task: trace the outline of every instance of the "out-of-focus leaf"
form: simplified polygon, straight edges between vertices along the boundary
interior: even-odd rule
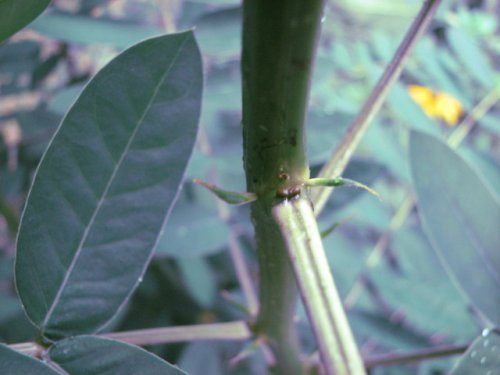
[[[424,228],[440,258],[455,281],[488,319],[496,324],[500,324],[500,253],[498,249],[500,234],[498,227],[500,220],[500,205],[498,199],[470,166],[455,152],[434,137],[414,131],[410,138],[410,158],[411,170],[417,197],[419,212],[422,219]]]
[[[191,375],[219,375],[224,373],[224,367],[222,355],[219,344],[218,343],[206,342],[193,342],[186,347],[183,351],[178,365]]]
[[[420,84],[428,85],[431,84],[431,88],[439,91],[443,91],[448,93],[459,99],[467,108],[469,104],[459,85],[457,88],[457,81],[452,80],[446,69],[441,64],[437,57],[437,47],[430,38],[422,38],[416,46],[415,53],[419,63],[422,67],[428,82],[420,82]]]
[[[15,93],[29,87],[29,82],[24,78],[34,71],[39,59],[40,47],[37,43],[30,41],[20,41],[18,42],[0,45],[0,70],[1,74],[0,87],[0,93],[4,95]]]
[[[58,375],[59,373],[40,361],[11,349],[7,345],[0,344],[0,368],[3,375],[17,375],[22,374],[45,375]]]
[[[309,111],[307,119],[307,129],[308,133],[307,140],[307,145],[308,159],[312,165],[323,163],[328,160],[334,148],[340,140],[351,120],[352,116],[346,114],[338,111],[330,115],[322,114],[315,111]]]
[[[201,257],[195,258],[178,258],[176,262],[187,288],[195,301],[199,303],[200,306],[207,308],[213,304],[216,294],[216,290],[217,286],[213,271],[207,261]]]
[[[345,296],[353,284],[357,276],[363,270],[367,255],[368,246],[356,242],[343,232],[342,227],[333,234],[323,239],[324,246],[326,255],[332,271],[335,276],[335,280],[340,296]]]
[[[64,370],[73,375],[134,375],[138,374],[145,375],[181,375],[186,373],[177,367],[170,364],[141,348],[121,342],[93,336],[77,336],[59,341],[52,346],[49,351],[50,358],[60,366]]]
[[[0,295],[0,341],[4,342],[13,343],[31,340],[36,336],[36,332],[35,328],[28,320],[22,309],[21,305],[18,298],[10,295]]]
[[[0,3],[0,42],[1,42],[28,24],[42,13],[49,4],[51,0],[2,0]]]
[[[50,100],[48,104],[48,109],[53,112],[61,115],[65,114],[68,110],[74,103],[83,90],[85,86],[84,84],[77,84],[65,88],[57,92]]]
[[[8,72],[19,73],[29,71],[35,67],[37,62],[40,51],[40,47],[36,42],[30,41],[19,41],[1,45],[0,46],[0,66],[2,69],[2,73],[5,74]]]
[[[498,117],[493,114],[486,114],[486,115],[482,117],[479,121],[480,125],[485,129],[486,129],[495,133],[500,133],[500,120],[499,122]]]
[[[61,118],[60,116],[52,112],[46,110],[42,108],[39,108],[29,112],[19,112],[16,114],[16,118],[21,127],[23,136],[20,153],[20,159],[39,159],[47,147],[52,136],[60,122]]]
[[[478,337],[470,346],[458,362],[451,372],[451,375],[497,375],[500,368],[500,334],[498,331],[494,330],[489,331],[485,330],[482,336]]]
[[[157,248],[157,254],[175,257],[189,257],[189,258],[212,254],[223,249],[227,241],[229,234],[229,230],[226,223],[219,217],[216,209],[209,209],[200,205],[186,202],[182,199],[174,208],[163,233],[160,238]]]
[[[38,325],[44,335],[54,338],[97,331],[112,318],[134,290],[150,258],[163,222],[174,203],[195,141],[200,105],[202,79],[201,60],[192,31],[147,40],[130,48],[110,63],[91,81],[63,121],[41,163],[26,205],[17,244],[16,279],[19,293],[30,319]]]
[[[361,346],[364,341],[368,340],[380,347],[396,350],[407,350],[419,348],[423,348],[429,345],[429,340],[423,335],[413,332],[401,323],[393,322],[383,315],[358,309],[354,309],[348,313],[352,328],[357,339]]]
[[[429,334],[440,334],[460,341],[470,339],[477,333],[477,329],[468,310],[468,305],[461,295],[455,292],[453,285],[449,283],[441,283],[398,275],[392,270],[385,266],[380,266],[370,271],[370,278],[379,291],[381,297],[390,308],[404,316],[406,325],[415,327],[417,331]]]
[[[492,69],[486,57],[478,43],[473,37],[459,27],[451,27],[447,29],[447,38],[450,45],[455,54],[466,69],[468,74],[472,76],[486,88],[492,88],[495,83],[495,73]]]
[[[52,12],[44,15],[32,23],[30,27],[39,32],[54,39],[61,40],[72,43],[80,43],[84,44],[99,43],[108,44],[124,48],[148,38],[161,34],[161,30],[150,26],[126,21],[120,21],[104,18],[95,18],[72,14]]]
[[[375,123],[368,130],[362,142],[363,146],[369,149],[373,158],[386,167],[389,172],[403,182],[409,182],[410,178],[407,165],[406,155],[398,138],[398,131],[393,127],[385,126],[380,123]]]
[[[200,48],[204,55],[208,55],[217,59],[225,59],[238,56],[241,49],[241,28],[242,12],[240,7],[221,10],[203,16],[196,24],[196,35],[200,45]]]

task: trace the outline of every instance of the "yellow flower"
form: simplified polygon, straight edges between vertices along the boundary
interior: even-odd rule
[[[440,119],[450,126],[453,126],[457,124],[463,112],[463,108],[459,100],[449,94],[442,92],[435,92],[428,87],[416,85],[409,85],[408,90],[409,94],[412,98],[422,109],[429,117]]]

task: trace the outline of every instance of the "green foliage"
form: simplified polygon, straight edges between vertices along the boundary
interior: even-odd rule
[[[78,375],[116,375],[120,374],[127,375],[140,374],[151,375],[159,374],[172,375],[181,375],[186,373],[178,368],[165,362],[154,355],[138,347],[107,339],[90,336],[76,336],[58,342],[50,348],[48,355],[54,362],[69,374]]]
[[[257,279],[255,248],[247,207],[219,207],[212,195],[189,182],[197,177],[228,191],[247,191],[242,164],[240,51],[241,3],[233,0],[187,0],[161,13],[153,1],[137,8],[133,1],[113,2],[99,0],[54,2],[46,13],[8,40],[46,8],[48,1],[0,0],[0,47],[0,342],[11,343],[34,340],[41,332],[50,340],[57,340],[49,359],[68,367],[69,373],[91,373],[88,358],[98,358],[116,374],[118,362],[140,374],[150,366],[171,367],[136,347],[94,337],[63,338],[78,334],[184,325],[249,318],[234,306],[246,302],[228,251],[230,236],[237,236],[254,285]],[[322,230],[342,222],[323,242],[341,295],[350,299],[357,281],[362,280],[361,292],[351,305],[348,316],[359,344],[368,354],[425,348],[435,345],[468,342],[478,335],[486,318],[498,326],[499,261],[498,256],[499,127],[500,106],[495,101],[481,114],[473,110],[498,84],[498,22],[492,5],[445,1],[434,24],[418,44],[402,76],[343,176],[373,188],[381,195],[382,203],[357,188],[336,189],[318,220]],[[307,117],[307,149],[312,178],[331,154],[395,50],[420,1],[397,3],[378,0],[370,3],[336,1],[327,8],[315,66]],[[267,366],[259,350],[235,365],[229,364],[244,345],[208,342],[183,345],[153,345],[146,349],[194,374],[230,374],[265,373]],[[469,115],[477,116],[472,129],[455,153],[443,144],[455,129],[430,116],[408,93],[410,83],[453,95],[465,109],[459,122]],[[483,351],[485,339],[497,340],[496,332],[478,338],[457,366],[454,373],[494,375],[493,361],[495,353]],[[55,373],[48,365],[0,345],[0,373]],[[201,88],[201,64],[191,32],[150,39],[133,47],[96,73],[123,48],[162,33],[170,24],[180,30],[193,28],[203,56],[205,86],[198,141],[193,150]],[[451,368],[454,360],[375,369],[375,374],[443,374]],[[415,190],[419,206],[408,213],[405,225],[393,220],[406,196]],[[23,207],[27,206],[19,235],[16,281],[24,310],[16,294],[13,271],[16,230]],[[302,346],[316,349],[302,315]],[[13,123],[22,131],[19,140],[8,144],[6,130]],[[155,88],[176,51],[180,53],[164,84]],[[388,242],[375,262],[374,246],[385,235]],[[49,145],[26,201],[36,168]],[[434,138],[420,133],[410,136],[409,128],[432,134]],[[120,152],[127,143],[136,145],[131,152]],[[191,94],[181,97],[191,81]],[[63,125],[50,141],[64,114]],[[481,317],[471,312],[471,304]]]
[[[51,0],[4,0],[0,2],[0,42],[2,42],[10,36],[25,26],[38,16],[49,4]]]
[[[498,248],[500,237],[498,226],[500,219],[500,202],[472,169],[455,153],[437,139],[425,134],[413,132],[410,141],[410,152],[411,168],[417,196],[419,211],[423,221],[424,228],[443,262],[454,279],[491,323],[496,325],[500,325],[500,299],[496,297],[500,292],[500,255]],[[474,277],[467,277],[472,273]]]
[[[87,87],[64,119],[42,160],[24,212],[18,239],[16,270],[17,288],[29,316],[47,337],[59,338],[79,333],[95,332],[112,317],[128,297],[142,275],[156,241],[163,219],[175,200],[195,139],[201,93],[201,65],[195,42],[190,32],[145,41],[127,50],[100,72]]]
[[[14,350],[5,345],[0,344],[0,369],[2,369],[2,374],[9,375],[16,375],[23,373],[42,375],[57,375],[59,373],[42,362]]]

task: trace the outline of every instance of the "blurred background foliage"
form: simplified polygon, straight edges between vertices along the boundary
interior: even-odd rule
[[[35,330],[24,315],[13,283],[13,262],[18,221],[36,166],[59,122],[87,82],[105,63],[126,47],[152,35],[194,27],[203,54],[206,78],[200,134],[181,196],[164,231],[154,259],[138,291],[107,330],[125,330],[229,320],[246,317],[244,301],[228,250],[229,246],[240,246],[255,281],[258,277],[248,207],[227,208],[190,181],[194,178],[202,178],[230,190],[246,190],[242,166],[240,57],[241,11],[239,0],[54,0],[50,8],[29,26],[0,45],[0,341],[10,343],[32,340]],[[408,129],[420,129],[445,139],[461,129],[469,133],[457,149],[497,194],[500,189],[499,151],[500,147],[500,30],[499,26],[500,2],[493,0],[444,1],[428,32],[418,44],[402,76],[344,175],[374,187],[382,195],[382,202],[355,189],[337,189],[319,219],[321,230],[340,222],[340,226],[323,240],[340,293],[345,297],[351,324],[363,354],[368,355],[471,341],[480,331],[481,320],[475,310],[450,281],[422,230],[413,205],[407,155]],[[422,2],[414,0],[336,0],[327,4],[312,86],[308,124],[308,151],[313,175],[327,159],[394,52]],[[148,348],[195,375],[265,373],[265,360],[259,352],[237,363],[231,360],[249,344],[214,342],[196,342],[187,344],[159,345]],[[445,374],[456,358],[428,361],[418,365],[376,368],[372,374]],[[312,353],[315,344],[302,308],[298,309],[298,324],[305,349]]]

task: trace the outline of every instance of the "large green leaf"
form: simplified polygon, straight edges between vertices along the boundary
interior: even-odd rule
[[[49,4],[51,0],[0,0],[0,42],[1,42],[25,26],[38,16]]]
[[[412,132],[410,140],[410,164],[417,197],[419,212],[422,219],[424,228],[433,246],[455,281],[488,319],[496,324],[500,324],[500,253],[498,249],[500,242],[500,233],[498,229],[500,221],[500,204],[497,198],[473,169],[455,152],[434,137],[418,132]]]
[[[451,373],[453,375],[494,375],[499,373],[500,367],[500,332],[493,330],[491,331],[485,330],[482,335],[475,340],[457,363]]]
[[[135,288],[146,268],[166,216],[175,201],[195,140],[200,107],[202,80],[201,58],[191,31],[147,40],[130,48],[110,63],[92,80],[64,119],[42,161],[29,196],[21,224],[17,247],[16,276],[18,290],[28,315],[46,336],[53,338],[97,331],[114,315]]]
[[[45,375],[58,375],[58,373],[40,361],[11,349],[7,345],[0,344],[0,368],[2,375],[17,375],[22,374]]]
[[[186,373],[180,369],[168,363],[156,356],[138,347],[117,341],[91,336],[77,336],[60,341],[51,347],[49,354],[50,358],[71,375],[134,375],[138,374],[145,375],[181,375]]]

